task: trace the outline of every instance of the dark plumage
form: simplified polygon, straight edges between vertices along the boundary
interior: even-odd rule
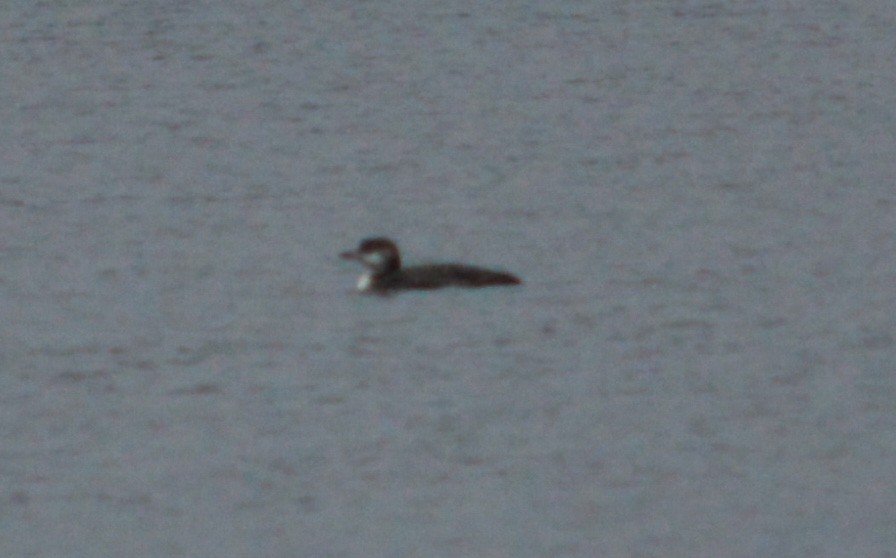
[[[360,262],[370,271],[359,279],[358,290],[383,293],[391,291],[415,289],[433,289],[447,287],[464,287],[471,288],[520,284],[522,280],[511,274],[463,264],[439,264],[425,265],[402,268],[400,254],[396,245],[389,238],[367,238],[361,242],[356,250],[344,252],[339,255],[344,259],[352,259]]]

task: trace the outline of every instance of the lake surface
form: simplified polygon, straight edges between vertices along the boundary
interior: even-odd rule
[[[216,3],[166,0],[45,2],[10,1],[0,7],[0,436],[0,555],[36,557],[724,557],[896,557],[896,111],[896,20],[888,2],[645,1],[518,3],[224,1]],[[395,237],[407,262],[459,261],[506,269],[524,277],[522,287],[364,297],[352,291],[359,270],[336,255],[371,234]]]

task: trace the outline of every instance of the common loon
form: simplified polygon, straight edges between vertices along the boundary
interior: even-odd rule
[[[392,240],[382,237],[363,239],[356,250],[340,253],[341,258],[359,261],[369,270],[358,279],[357,287],[359,291],[385,294],[391,291],[418,289],[434,289],[446,287],[480,287],[521,284],[521,280],[514,275],[467,265],[451,264],[434,264],[402,268],[399,250]]]

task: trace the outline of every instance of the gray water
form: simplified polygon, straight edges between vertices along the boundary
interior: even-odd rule
[[[896,17],[889,2],[644,1],[517,3],[86,0],[48,3],[18,0],[0,6],[0,555],[38,557],[399,557],[873,557],[896,556],[896,291]],[[526,280],[519,288],[363,297],[351,291],[359,270],[335,256],[371,233],[397,238],[407,261],[461,261],[508,269]]]

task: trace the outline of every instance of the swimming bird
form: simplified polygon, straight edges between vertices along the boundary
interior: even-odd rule
[[[512,274],[468,265],[451,263],[422,265],[402,268],[399,250],[391,239],[383,237],[362,239],[357,249],[343,252],[339,256],[344,259],[359,261],[368,270],[358,279],[357,286],[358,291],[385,294],[393,291],[434,289],[446,287],[455,287],[476,288],[480,287],[517,285],[521,283],[520,279]]]

